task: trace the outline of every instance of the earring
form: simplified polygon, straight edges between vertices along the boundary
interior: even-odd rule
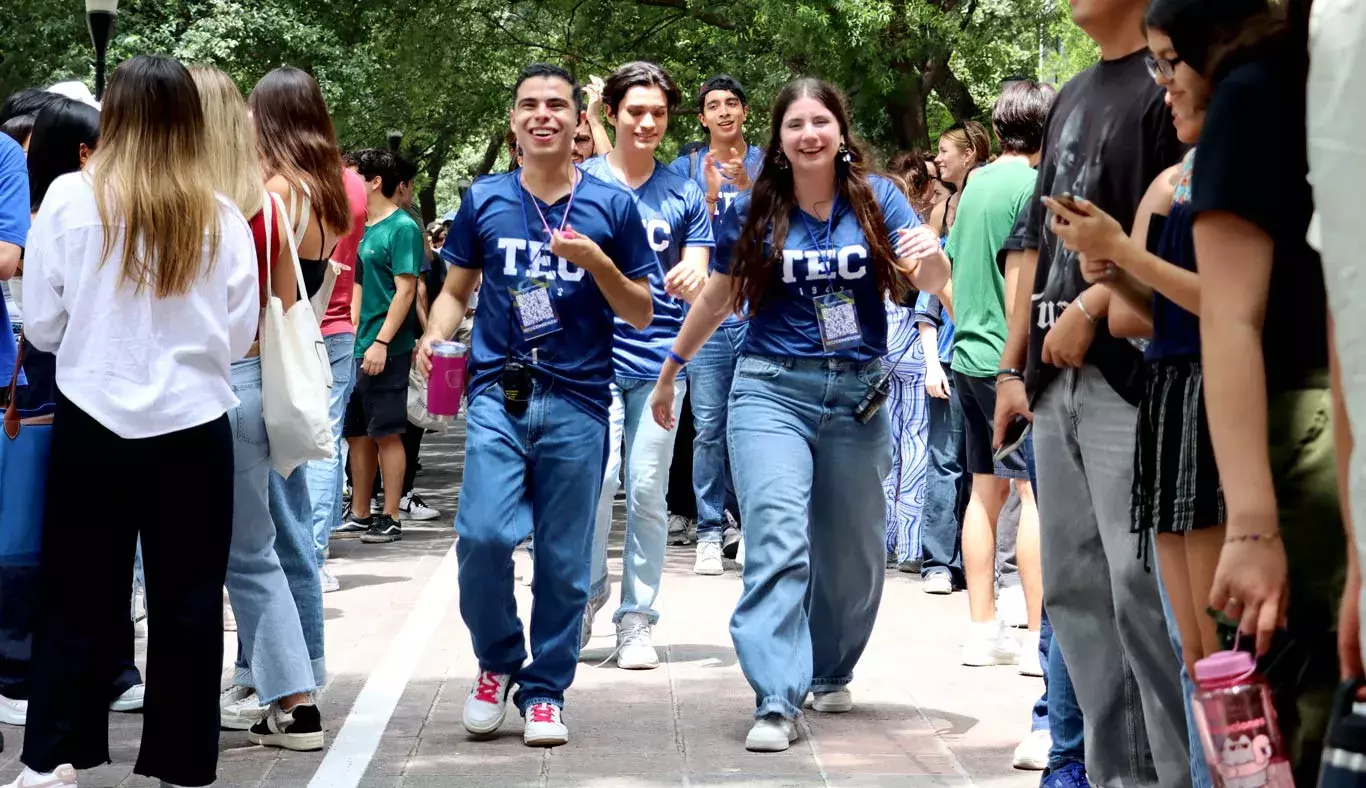
[[[783,151],[780,150],[776,152],[774,163],[779,170],[788,170],[790,167],[790,162]]]
[[[838,160],[846,166],[852,164],[852,156],[851,152],[845,143],[841,142],[838,152]]]

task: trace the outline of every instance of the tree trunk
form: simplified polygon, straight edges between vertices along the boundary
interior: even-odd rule
[[[903,89],[898,91],[888,105],[887,109],[889,116],[892,140],[898,150],[915,149],[928,150],[928,135],[922,84],[922,78],[917,75],[905,80]]]
[[[492,169],[497,160],[498,156],[502,150],[506,134],[505,128],[501,127],[492,133],[482,159],[470,175],[471,179],[487,175]]]
[[[436,212],[435,193],[438,179],[447,159],[450,147],[446,137],[442,135],[437,141],[427,159],[425,166],[426,182],[418,194],[420,211],[425,225],[434,221],[438,218]]]

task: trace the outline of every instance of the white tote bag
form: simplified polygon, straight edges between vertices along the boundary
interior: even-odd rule
[[[330,361],[312,306],[307,298],[301,298],[286,312],[280,299],[274,295],[271,278],[274,259],[266,264],[267,303],[260,333],[263,414],[270,446],[272,464],[280,474],[287,477],[300,465],[310,460],[330,459],[336,455],[330,422],[329,403],[332,381]],[[277,195],[268,194],[264,210],[268,251],[274,226],[274,208],[285,211]],[[282,239],[290,254],[298,284],[302,286],[303,278],[293,234],[285,221],[286,238]]]

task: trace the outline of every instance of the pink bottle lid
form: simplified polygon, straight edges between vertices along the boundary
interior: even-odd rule
[[[1254,658],[1250,653],[1241,651],[1220,651],[1195,662],[1195,678],[1198,683],[1221,683],[1240,680],[1249,676],[1255,671],[1256,666]]]

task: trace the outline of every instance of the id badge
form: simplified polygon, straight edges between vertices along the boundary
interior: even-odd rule
[[[813,297],[824,350],[830,352],[859,346],[863,342],[853,294],[846,291],[841,291]]]
[[[550,290],[549,281],[530,280],[513,290],[513,303],[524,338],[533,339],[558,331],[561,327]]]

